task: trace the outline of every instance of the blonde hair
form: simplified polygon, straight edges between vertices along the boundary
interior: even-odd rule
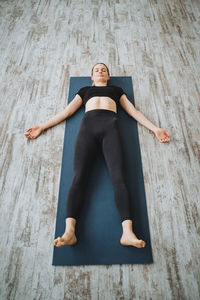
[[[95,63],[97,64],[93,65],[91,73],[91,75],[93,75],[93,71],[94,67],[98,64],[103,64],[106,68],[109,76],[110,74],[108,67],[103,63],[101,62],[99,63]],[[92,81],[92,86],[95,86],[94,81]]]

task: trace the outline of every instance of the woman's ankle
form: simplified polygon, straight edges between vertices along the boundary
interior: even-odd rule
[[[124,233],[128,232],[132,232],[132,220],[128,219],[127,219],[123,221],[122,224],[122,228]]]
[[[68,217],[64,220],[66,220],[66,230],[64,231],[75,231],[76,221],[76,219],[71,217]]]

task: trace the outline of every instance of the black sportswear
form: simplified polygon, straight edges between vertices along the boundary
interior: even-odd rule
[[[125,93],[122,88],[114,85],[109,85],[105,86],[87,86],[80,88],[78,92],[76,93],[82,98],[83,102],[83,103],[81,104],[85,106],[88,100],[93,97],[100,96],[104,96],[112,98],[115,101],[116,105],[119,103],[119,100],[122,95],[125,94]]]
[[[75,218],[79,216],[83,202],[84,194],[84,190],[86,185],[89,172],[91,168],[91,164],[97,152],[97,149],[100,148],[105,159],[114,188],[114,199],[122,222],[127,219],[132,220],[130,202],[130,194],[127,185],[125,167],[124,153],[121,133],[118,121],[117,115],[114,111],[103,109],[94,109],[86,112],[81,122],[79,130],[75,142],[75,148],[73,164],[74,169],[74,173],[71,186],[68,195],[66,205],[66,218],[70,217]]]

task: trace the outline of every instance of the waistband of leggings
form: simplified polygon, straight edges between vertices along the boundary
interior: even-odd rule
[[[92,109],[94,110],[90,110],[86,112],[85,113],[85,117],[90,116],[105,115],[116,116],[117,118],[117,113],[111,110],[103,109]]]

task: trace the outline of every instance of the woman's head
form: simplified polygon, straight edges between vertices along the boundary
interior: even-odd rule
[[[103,63],[96,63],[92,68],[91,74],[92,82],[93,80],[92,86],[98,85],[98,83],[102,83],[100,85],[104,84],[104,82],[107,86],[107,82],[110,78],[110,75],[108,67]]]

